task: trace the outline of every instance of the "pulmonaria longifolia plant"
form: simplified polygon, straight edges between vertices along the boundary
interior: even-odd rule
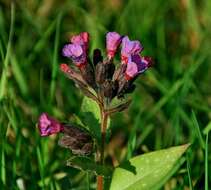
[[[122,36],[115,32],[108,32],[106,36],[106,51],[107,55],[104,60],[99,49],[94,50],[92,62],[88,55],[89,34],[87,32],[83,32],[78,35],[72,37],[69,44],[65,45],[62,51],[64,56],[72,60],[72,64],[70,66],[67,64],[61,64],[60,69],[66,76],[74,81],[77,87],[83,91],[85,96],[87,96],[97,102],[101,112],[101,131],[102,133],[101,146],[104,150],[104,143],[108,117],[115,112],[122,111],[129,106],[130,101],[118,104],[115,108],[109,106],[112,100],[116,97],[119,99],[124,99],[125,94],[130,93],[135,89],[134,81],[139,75],[152,66],[152,59],[149,57],[142,57],[140,54],[143,49],[143,47],[139,41],[132,41],[126,36]],[[93,142],[88,132],[73,126],[64,125],[46,113],[40,115],[38,127],[40,131],[41,136],[47,136],[58,133],[62,133],[65,135],[60,139],[59,144],[63,146],[71,149],[73,154],[91,154],[93,149]],[[118,66],[115,66],[113,59],[118,49],[121,45],[121,60]],[[103,150],[101,150],[101,155],[99,155],[101,162],[103,162]]]
[[[71,37],[70,42],[64,46],[62,52],[64,57],[68,58],[73,62],[70,64],[61,64],[60,67],[61,71],[70,79],[74,81],[75,85],[90,99],[98,105],[100,112],[100,123],[99,127],[101,132],[101,136],[100,141],[94,138],[91,131],[81,127],[75,126],[71,124],[64,124],[45,113],[41,114],[38,125],[41,136],[47,136],[58,133],[62,133],[63,134],[59,141],[59,145],[66,148],[69,148],[73,154],[81,158],[86,157],[95,158],[95,163],[98,165],[104,165],[104,161],[105,141],[109,118],[113,114],[125,110],[130,104],[131,100],[127,98],[126,94],[130,94],[134,91],[135,87],[134,83],[138,76],[144,72],[153,65],[153,61],[151,57],[147,56],[141,56],[140,54],[144,48],[139,41],[131,41],[128,36],[123,36],[115,32],[108,32],[106,35],[106,55],[104,59],[99,49],[94,50],[92,59],[88,57],[89,53],[89,35],[87,32],[83,32],[78,35]],[[103,178],[104,174],[96,170],[97,176],[97,189],[103,189]],[[120,49],[121,58],[118,63],[114,63],[114,57],[117,53],[118,49]],[[119,103],[113,104],[114,101]]]

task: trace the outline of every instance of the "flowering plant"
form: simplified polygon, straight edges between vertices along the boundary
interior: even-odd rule
[[[100,122],[99,130],[94,130],[90,125],[87,129],[82,126],[76,126],[72,124],[65,124],[58,121],[46,113],[42,113],[39,119],[38,126],[41,136],[47,136],[58,133],[64,134],[59,141],[60,146],[70,149],[73,155],[68,161],[68,165],[79,168],[83,170],[91,170],[97,174],[97,190],[106,188],[115,189],[149,189],[149,187],[161,187],[159,181],[168,176],[170,171],[175,165],[178,160],[187,147],[186,145],[139,156],[133,158],[127,162],[115,168],[105,165],[105,156],[106,136],[109,125],[110,116],[115,113],[125,110],[131,104],[131,99],[127,99],[127,94],[132,93],[135,89],[134,83],[138,76],[145,72],[149,68],[153,65],[152,57],[139,55],[143,51],[143,47],[139,41],[131,41],[127,36],[123,36],[115,32],[108,32],[106,36],[106,56],[104,59],[99,49],[94,50],[92,61],[88,56],[89,44],[89,33],[83,32],[78,35],[74,36],[70,39],[70,43],[64,46],[63,51],[63,56],[68,58],[74,63],[69,65],[64,63],[60,65],[60,69],[69,79],[73,80],[75,84],[85,95],[84,102],[84,109],[87,109],[88,114],[92,113],[96,119]],[[114,65],[114,58],[119,47],[121,47],[121,59],[118,65]],[[152,174],[152,179],[150,183],[144,173]],[[105,186],[104,179],[111,181],[109,186]],[[162,170],[166,163],[169,167],[163,172]],[[159,171],[163,173],[158,176]],[[86,108],[91,105],[90,109]],[[156,169],[156,173],[152,173]]]

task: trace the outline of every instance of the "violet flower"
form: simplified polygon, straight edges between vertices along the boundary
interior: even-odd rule
[[[106,43],[107,55],[109,59],[112,59],[114,56],[118,47],[120,44],[122,39],[121,35],[116,32],[108,32],[106,36]]]
[[[88,49],[89,35],[89,33],[87,32],[81,32],[80,34],[72,36],[70,40],[72,42],[70,43],[76,44],[82,46],[82,47],[84,50],[85,51],[89,50]]]
[[[151,57],[142,57],[138,54],[134,54],[136,55],[132,55],[128,58],[128,62],[127,67],[125,72],[125,76],[127,80],[130,80],[136,76],[144,72],[150,67],[152,66],[152,61]]]
[[[51,117],[46,113],[42,113],[39,118],[38,126],[41,136],[47,136],[58,133],[63,131],[64,129],[63,125],[60,123],[55,119]]]
[[[139,54],[143,49],[143,47],[140,42],[136,40],[137,41],[130,41],[128,37],[129,36],[125,36],[122,40],[121,58],[122,63],[127,63],[128,61],[128,59],[130,55]]]
[[[76,65],[80,67],[82,65],[86,64],[87,60],[86,52],[85,51],[82,47],[81,45],[75,44],[69,44],[65,45],[62,51],[63,51],[63,56],[67,57],[72,59],[72,60]]]

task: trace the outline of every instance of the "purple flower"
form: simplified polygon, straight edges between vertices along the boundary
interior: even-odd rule
[[[129,36],[125,36],[122,40],[122,42],[121,57],[122,63],[126,63],[128,62],[128,58],[130,55],[139,54],[143,49],[143,47],[139,41],[130,41],[128,37]]]
[[[82,32],[78,35],[72,36],[70,40],[72,42],[70,43],[76,44],[82,46],[82,47],[84,50],[85,51],[89,50],[88,49],[89,35],[90,34],[86,32]]]
[[[132,55],[128,58],[128,62],[127,67],[125,72],[125,76],[127,80],[130,80],[139,74],[143,73],[145,71],[150,67],[151,67],[153,62],[151,57],[142,57],[138,54],[134,54],[136,55]]]
[[[120,45],[122,39],[121,35],[116,32],[108,32],[106,36],[106,43],[107,55],[109,59],[113,58],[119,45]]]
[[[55,119],[51,117],[46,113],[42,113],[39,118],[38,126],[41,136],[49,136],[49,135],[58,133],[63,131],[64,128],[61,123],[60,123]]]
[[[75,44],[68,44],[66,45],[65,45],[62,51],[63,51],[63,56],[70,58],[71,58],[74,63],[78,66],[84,65],[87,61],[86,53],[83,49],[81,45]]]

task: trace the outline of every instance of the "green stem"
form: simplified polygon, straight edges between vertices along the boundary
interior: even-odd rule
[[[108,118],[108,114],[105,112],[104,107],[101,107],[101,145],[99,153],[99,161],[102,166],[104,163],[104,159],[105,143],[106,133]],[[103,176],[97,176],[97,190],[103,190]]]

